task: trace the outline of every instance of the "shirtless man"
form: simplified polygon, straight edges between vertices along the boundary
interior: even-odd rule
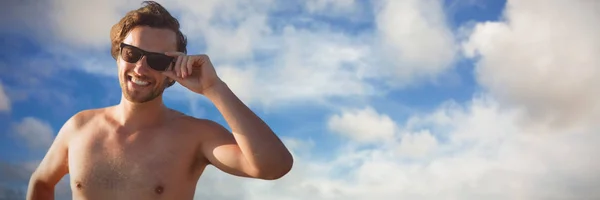
[[[31,177],[26,199],[54,199],[54,187],[64,175],[69,174],[73,198],[78,200],[91,199],[113,200],[126,199],[160,199],[177,200],[193,198],[197,182],[206,166],[210,164],[227,173],[238,176],[267,180],[278,179],[289,172],[293,163],[292,155],[270,128],[245,105],[237,97],[217,75],[207,55],[186,55],[186,39],[180,31],[178,22],[159,4],[147,1],[144,7],[131,11],[111,29],[112,54],[116,61],[122,94],[121,102],[117,105],[105,108],[81,111],[73,116],[63,125],[49,150]],[[176,82],[194,92],[205,96],[215,105],[231,128],[232,133],[217,123],[184,115],[165,106],[162,99],[163,90]]]

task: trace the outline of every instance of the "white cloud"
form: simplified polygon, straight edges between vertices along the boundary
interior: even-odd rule
[[[555,128],[579,127],[588,124],[596,124],[600,116],[600,94],[597,88],[600,83],[600,28],[600,2],[583,0],[575,1],[517,1],[509,0],[504,15],[505,21],[477,23],[472,34],[464,46],[466,54],[477,59],[476,74],[478,82],[503,102],[526,108],[534,122],[553,123]]]
[[[255,49],[262,40],[262,37],[267,33],[271,31],[267,25],[267,15],[257,13],[247,17],[239,22],[240,24],[237,28],[233,29],[226,28],[222,28],[217,25],[213,28],[212,27],[205,30],[204,35],[207,48],[206,54],[211,56],[212,60],[218,61],[223,60],[228,61],[242,59],[250,59],[254,54]]]
[[[120,1],[116,0],[89,2],[85,2],[74,0],[53,0],[51,1],[36,1],[35,3],[27,1],[12,1],[8,7],[5,19],[17,20],[19,28],[32,31],[27,33],[40,38],[38,42],[46,44],[59,44],[82,49],[104,50],[103,48],[110,45],[109,31],[112,25],[116,23],[125,13],[129,9],[140,5],[140,1]],[[9,21],[0,21],[0,24],[10,24],[14,22]]]
[[[348,137],[356,141],[369,143],[372,142],[378,142],[392,139],[397,128],[395,123],[389,116],[377,113],[377,111],[370,107],[362,109],[343,110],[342,113],[331,116],[328,120],[328,128],[334,132]]]
[[[17,137],[23,141],[32,149],[46,149],[52,144],[54,137],[54,132],[49,124],[36,118],[32,117],[27,117],[22,119],[22,121],[13,125],[13,129]]]
[[[392,63],[382,71],[382,76],[392,76],[389,81],[395,85],[402,86],[409,85],[416,81],[434,78],[451,67],[455,59],[457,49],[454,40],[454,36],[446,22],[445,14],[442,8],[442,2],[438,0],[405,0],[399,1],[387,0],[381,2],[376,13],[376,24],[379,38],[377,38],[381,43],[381,48],[377,55],[382,55],[381,59],[388,60]]]
[[[7,112],[11,110],[11,102],[7,94],[5,93],[4,88],[2,83],[0,81],[0,112]]]
[[[400,87],[425,79],[432,79],[451,66],[455,52],[452,32],[447,27],[439,1],[429,1],[425,3],[418,1],[408,1],[401,5],[391,2],[382,5],[382,12],[376,16],[378,34],[362,33],[350,35],[325,25],[318,28],[303,28],[287,25],[280,34],[266,34],[257,49],[271,50],[272,61],[245,64],[237,68],[219,69],[226,72],[223,78],[227,81],[235,80],[236,90],[246,94],[244,100],[255,100],[264,104],[287,102],[319,102],[331,97],[353,97],[375,95],[386,92],[383,88],[376,88],[372,80],[387,82]],[[427,6],[435,8],[434,12],[421,10]],[[425,24],[421,27],[414,27],[414,24]],[[395,12],[405,8],[407,12]],[[401,21],[407,18],[414,20],[408,21]],[[329,5],[328,3],[314,5]],[[353,6],[349,3],[342,5]],[[380,42],[388,45],[379,45]]]
[[[133,6],[140,5],[138,1],[126,1],[116,0],[87,2],[75,0],[53,0],[50,4],[48,16],[52,29],[49,30],[52,31],[71,46],[93,48],[102,48],[110,45],[110,37],[109,33],[110,29],[124,14],[127,9]]]
[[[437,139],[432,135],[429,130],[423,130],[418,132],[412,133],[406,133],[402,135],[400,145],[399,143],[396,149],[400,155],[416,158],[420,158],[426,156],[432,152],[436,147],[438,143]]]
[[[600,142],[600,136],[594,132],[566,132],[558,130],[549,133],[542,129],[530,129],[520,125],[521,109],[505,109],[492,99],[485,97],[476,97],[472,102],[465,105],[445,104],[436,111],[413,116],[402,124],[402,131],[398,132],[399,140],[379,143],[371,148],[356,148],[350,143],[345,147],[332,151],[334,155],[324,160],[315,154],[295,155],[295,165],[289,175],[277,181],[264,181],[234,178],[216,170],[207,170],[205,180],[198,182],[198,191],[205,191],[201,197],[215,199],[483,199],[594,199],[600,197],[600,193],[595,190],[600,184],[600,162],[593,159],[595,152],[600,150],[596,143]],[[233,186],[213,187],[224,181],[239,189],[234,192],[224,190]],[[308,151],[300,149],[297,141],[291,141],[293,151]]]
[[[0,21],[0,25],[14,27],[16,28],[4,30],[1,32],[17,32],[21,35],[32,36],[36,38],[36,45],[40,45],[45,58],[35,57],[36,62],[48,62],[37,64],[51,65],[43,69],[48,71],[67,68],[78,69],[89,73],[110,76],[116,76],[116,66],[110,54],[110,28],[129,10],[141,5],[139,1],[121,1],[113,0],[88,3],[75,0],[53,0],[51,1],[37,1],[33,3],[29,1],[11,1],[9,7]],[[32,73],[38,73],[32,69]],[[18,54],[14,56],[23,56]]]
[[[325,26],[321,29],[302,28],[289,24],[279,29],[272,24],[267,24],[271,19],[267,12],[277,9],[268,1],[257,1],[244,7],[245,3],[234,1],[223,1],[218,3],[212,2],[203,9],[214,8],[222,8],[224,13],[236,13],[231,15],[227,15],[191,9],[182,9],[181,22],[188,25],[186,31],[198,33],[194,38],[202,38],[206,43],[206,51],[214,63],[219,74],[242,100],[250,104],[274,105],[295,102],[319,102],[331,97],[349,97],[374,93],[371,85],[365,83],[367,60],[370,54],[370,47],[362,41],[353,41],[353,38],[340,32],[331,31]]]
[[[239,66],[217,66],[220,75],[245,102],[252,103],[257,102],[265,105],[274,104],[281,104],[295,102],[319,102],[331,97],[352,97],[375,94],[374,88],[364,81],[368,76],[364,69],[370,52],[368,47],[355,44],[350,37],[340,33],[334,33],[327,31],[310,31],[289,26],[285,28],[282,35],[278,37],[273,37],[271,43],[281,44],[275,48],[277,52],[266,66],[260,62],[253,64],[247,64]]]

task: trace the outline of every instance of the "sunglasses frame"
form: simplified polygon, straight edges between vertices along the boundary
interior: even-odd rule
[[[135,63],[137,62],[144,57],[145,57],[149,67],[154,70],[159,71],[165,71],[170,68],[171,65],[175,63],[175,57],[168,56],[164,54],[160,53],[146,51],[135,46],[123,43],[120,44],[119,56],[126,62],[131,63]],[[165,57],[171,58],[170,59],[169,64],[162,70],[158,70],[156,66],[153,67],[153,62],[150,62],[151,58],[149,60],[149,57],[154,57],[152,56]],[[124,52],[122,52],[124,48],[130,48],[134,50],[134,51],[138,51],[141,55],[138,59],[133,62],[128,61],[123,58],[122,53]],[[155,62],[154,64],[155,66],[157,64]]]

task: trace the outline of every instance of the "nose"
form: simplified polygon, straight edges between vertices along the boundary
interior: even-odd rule
[[[135,73],[140,74],[144,74],[148,73],[149,69],[146,58],[146,56],[144,56],[136,62],[135,67],[133,70]]]

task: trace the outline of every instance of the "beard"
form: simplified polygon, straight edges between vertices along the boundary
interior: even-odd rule
[[[145,92],[131,91],[127,89],[124,89],[123,92],[124,97],[129,101],[135,103],[145,103],[153,100],[158,97],[162,94],[162,90],[156,89],[151,90],[153,91]]]

